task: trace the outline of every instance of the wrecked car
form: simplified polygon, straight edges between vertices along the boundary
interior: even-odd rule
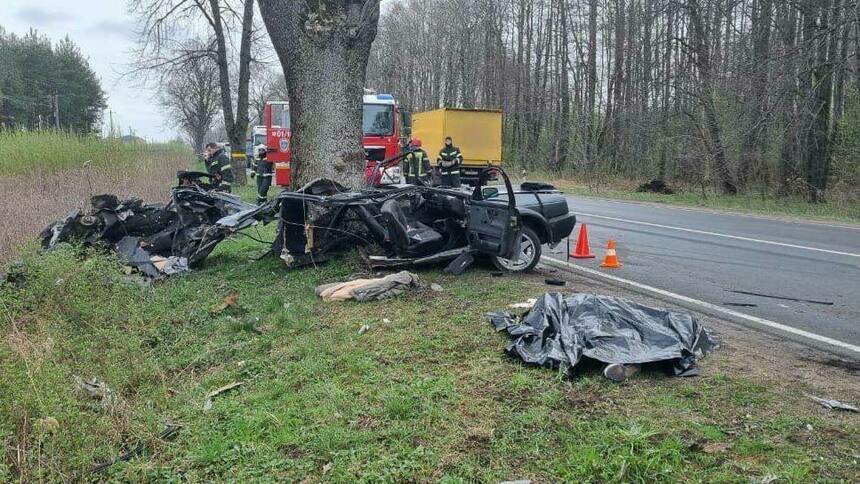
[[[205,173],[180,171],[177,175],[180,184],[172,190],[170,203],[147,204],[136,198],[121,201],[114,195],[98,195],[91,198],[91,208],[85,213],[78,209],[72,210],[63,218],[46,227],[39,235],[43,249],[50,249],[62,243],[76,241],[82,242],[86,246],[103,245],[117,252],[126,264],[153,278],[185,271],[200,264],[222,240],[237,231],[256,223],[256,218],[228,228],[217,222],[230,215],[249,211],[257,206],[241,201],[238,197],[218,190],[206,180],[210,175]]]
[[[119,200],[114,195],[101,195],[91,198],[92,207],[86,214],[76,209],[41,232],[42,247],[49,249],[60,243],[78,240],[87,245],[101,244],[119,253],[128,265],[153,278],[185,271],[201,263],[223,239],[259,222],[278,221],[277,235],[271,246],[272,251],[292,267],[319,263],[340,252],[359,247],[372,267],[389,267],[448,262],[447,271],[460,274],[479,256],[488,257],[500,269],[517,272],[532,269],[540,259],[542,244],[556,245],[570,234],[576,222],[575,216],[569,213],[565,197],[549,184],[523,183],[516,191],[503,170],[494,167],[483,171],[474,190],[418,185],[373,187],[351,190],[331,180],[316,180],[295,191],[284,191],[267,203],[258,206],[243,202],[236,196],[221,192],[207,180],[208,174],[195,172],[178,172],[179,184],[172,191],[169,204],[145,204],[139,199]],[[486,187],[486,181],[500,173],[504,187]]]
[[[475,256],[486,256],[500,269],[517,272],[531,269],[539,262],[542,244],[556,245],[570,234],[576,222],[575,215],[569,213],[566,198],[550,184],[524,183],[515,191],[503,169],[493,167],[483,170],[474,190],[427,186],[422,184],[393,187],[374,187],[361,190],[350,190],[331,180],[316,180],[295,191],[285,191],[267,205],[218,223],[231,226],[270,210],[278,213],[278,234],[271,249],[291,267],[312,264],[325,260],[336,252],[360,246],[372,267],[388,267],[445,262],[450,262],[446,270],[455,274],[462,273],[474,260]],[[499,188],[485,186],[487,179],[500,174],[505,185]]]

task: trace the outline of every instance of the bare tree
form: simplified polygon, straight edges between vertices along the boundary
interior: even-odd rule
[[[129,9],[137,17],[140,28],[136,57],[138,61],[133,65],[132,73],[143,73],[154,72],[163,74],[186,68],[187,63],[203,57],[211,58],[217,67],[217,74],[224,125],[232,148],[234,175],[238,184],[245,184],[245,163],[244,142],[248,127],[249,88],[252,57],[252,44],[255,38],[253,0],[129,0]],[[194,33],[196,29],[203,29],[210,39],[203,48],[199,46],[190,47],[186,41],[189,35]],[[233,65],[238,72],[235,83],[230,69]],[[239,47],[237,52],[233,45],[237,39]]]
[[[289,96],[285,78],[280,68],[276,69],[265,68],[260,70],[252,77],[249,96],[250,108],[249,106],[250,118],[250,123],[255,124],[262,124],[265,105],[267,101],[287,101]]]
[[[860,105],[860,9],[856,1],[831,0],[563,0],[391,0],[381,17],[368,68],[367,86],[396,94],[404,106],[418,111],[446,105],[504,109],[504,162],[568,173],[588,167],[588,180],[610,176],[658,178],[726,193],[755,188],[765,193],[802,195],[820,200],[836,178],[856,184],[856,161],[860,154],[850,140],[856,138]]]
[[[289,89],[292,129],[295,137],[291,148],[295,165],[295,183],[301,183],[320,176],[337,180],[349,186],[358,186],[362,183],[365,163],[362,142],[362,96],[371,44],[376,36],[380,5],[378,0],[337,0],[284,2],[280,0],[258,0],[265,24],[282,65]]]
[[[714,171],[718,177],[721,191],[726,194],[737,194],[737,188],[728,166],[720,122],[716,111],[713,66],[711,54],[710,38],[703,22],[701,10],[698,0],[689,0],[687,4],[692,31],[692,50],[698,70],[700,81],[699,97],[704,114],[704,120],[709,148],[714,164]]]
[[[200,150],[206,140],[205,138],[210,129],[214,126],[216,117],[220,113],[221,102],[217,70],[217,66],[207,57],[191,58],[184,64],[184,68],[171,70],[167,75],[161,93],[160,103],[166,110],[170,119],[183,133],[196,150]]]

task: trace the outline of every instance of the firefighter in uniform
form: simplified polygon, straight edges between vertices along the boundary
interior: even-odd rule
[[[411,150],[404,158],[405,163],[406,183],[415,185],[419,178],[422,182],[427,180],[427,175],[430,170],[430,160],[428,155],[425,150],[421,148],[422,144],[420,139],[414,138],[411,143]]]
[[[445,144],[440,151],[437,159],[437,163],[441,170],[441,185],[457,188],[460,187],[460,168],[462,164],[463,158],[458,147],[454,146],[451,136],[445,138]]]
[[[263,144],[259,144],[254,149],[254,156],[257,190],[258,195],[257,200],[258,206],[268,201],[268,192],[272,184],[273,170],[273,163],[266,159],[267,153],[267,146]]]
[[[206,145],[207,153],[205,160],[206,171],[212,176],[213,184],[217,187],[222,188],[224,191],[231,192],[232,184],[234,180],[230,156],[223,147],[217,143],[211,142]]]

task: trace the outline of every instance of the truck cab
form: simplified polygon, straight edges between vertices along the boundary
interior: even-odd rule
[[[261,144],[256,142],[263,139],[267,149],[266,159],[274,165],[274,183],[279,186],[289,187],[292,181],[291,154],[291,140],[290,117],[287,101],[270,101],[265,103],[264,112],[264,125],[261,133],[254,131],[252,135],[254,145]]]
[[[400,167],[391,167],[382,172],[376,170],[377,163],[397,155],[401,152],[402,141],[408,139],[408,115],[403,112],[392,95],[388,94],[376,94],[371,91],[363,96],[363,111],[362,120],[363,142],[367,163],[365,174],[368,183],[374,185],[400,182]]]

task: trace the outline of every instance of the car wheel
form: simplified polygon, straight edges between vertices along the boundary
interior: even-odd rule
[[[493,264],[499,269],[512,272],[524,272],[533,269],[539,261],[541,256],[542,244],[539,237],[535,231],[528,227],[523,227],[521,234],[520,253],[518,259],[507,259],[499,257],[492,257]]]

